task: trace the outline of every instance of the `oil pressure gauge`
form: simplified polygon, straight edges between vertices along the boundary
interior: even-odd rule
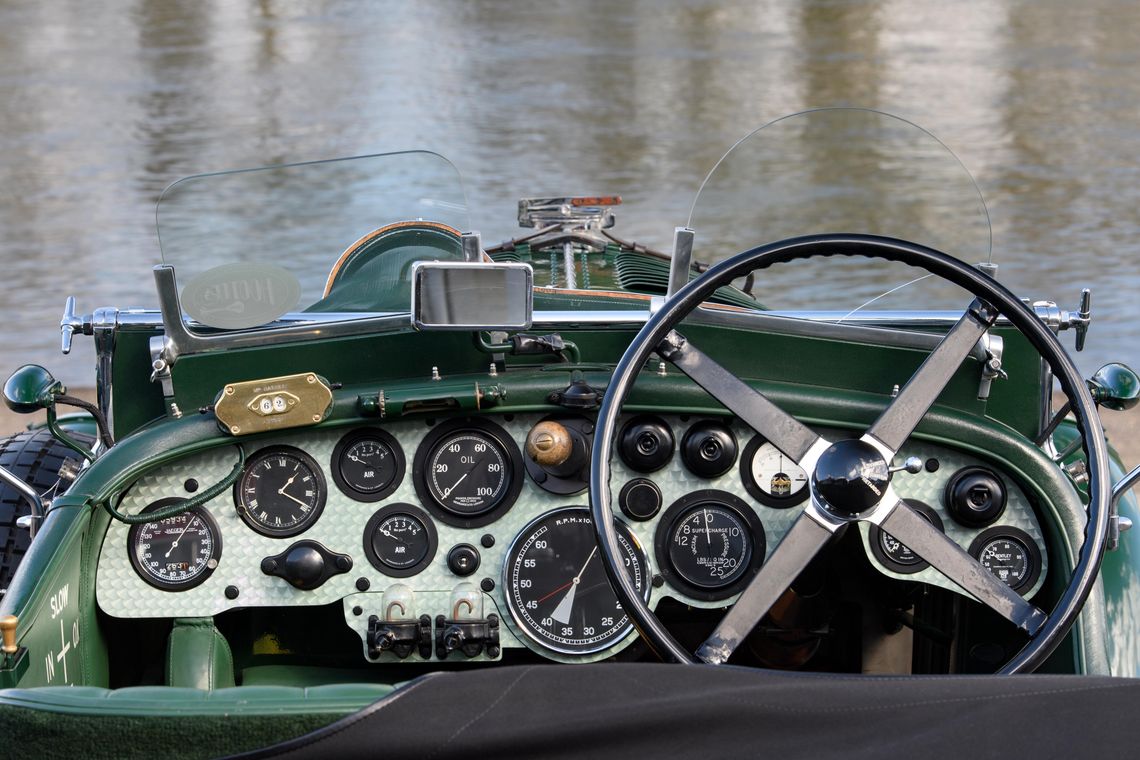
[[[485,525],[496,519],[512,505],[521,491],[523,467],[519,449],[504,429],[489,421],[477,419],[460,419],[441,425],[424,439],[417,451],[414,463],[414,485],[422,503],[440,520],[450,525],[467,528]]]

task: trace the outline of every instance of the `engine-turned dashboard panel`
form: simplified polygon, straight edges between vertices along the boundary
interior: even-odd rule
[[[584,489],[592,424],[586,417],[504,414],[298,432],[243,442],[247,464],[231,490],[186,514],[137,525],[110,524],[101,551],[95,588],[101,610],[118,619],[208,617],[241,608],[316,606],[341,603],[346,624],[359,635],[366,659],[376,662],[454,657],[498,659],[503,648],[527,647],[551,659],[585,661],[610,656],[633,640],[631,625],[610,589],[597,553]],[[808,475],[748,428],[732,420],[672,415],[635,415],[624,419],[611,468],[626,569],[652,607],[668,597],[696,609],[731,605],[790,527],[808,494]],[[897,493],[1018,592],[1029,597],[1042,585],[1048,565],[1040,524],[1019,486],[978,460],[942,446],[911,441],[898,458],[917,457],[924,463],[918,472],[898,472],[891,481]],[[121,511],[134,514],[166,508],[224,479],[238,459],[235,446],[222,446],[161,467],[139,479],[122,500]],[[869,561],[883,575],[955,588],[917,555],[877,528],[862,526],[860,538]]]

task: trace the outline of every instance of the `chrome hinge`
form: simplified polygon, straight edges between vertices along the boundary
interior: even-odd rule
[[[1002,368],[1002,360],[1004,349],[1004,341],[1002,337],[987,333],[982,339],[982,344],[986,352],[986,359],[983,366],[978,389],[978,399],[985,400],[989,398],[993,380],[1000,378],[1008,380],[1008,375]]]
[[[1040,319],[1055,333],[1071,329],[1076,332],[1075,350],[1079,352],[1083,350],[1088,329],[1091,322],[1091,289],[1082,289],[1079,305],[1076,311],[1061,310],[1055,302],[1046,300],[1032,302],[1031,307]]]

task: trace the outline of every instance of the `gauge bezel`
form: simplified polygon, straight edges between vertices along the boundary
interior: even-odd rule
[[[511,569],[514,564],[513,558],[523,542],[531,535],[539,524],[560,514],[577,512],[592,522],[589,508],[581,506],[565,506],[542,513],[526,523],[516,534],[509,545],[503,559],[501,578],[504,601],[513,624],[513,629],[522,635],[520,640],[530,648],[542,654],[550,652],[571,657],[587,657],[612,648],[626,640],[635,629],[632,620],[623,609],[627,624],[608,640],[587,648],[569,648],[543,638],[522,621],[513,599],[511,580]],[[653,570],[649,557],[634,532],[623,521],[614,518],[614,527],[628,542],[641,566],[643,599],[648,602],[652,589]]]
[[[374,427],[355,429],[344,435],[336,444],[331,455],[329,471],[335,484],[342,493],[355,501],[366,503],[381,501],[394,493],[402,483],[406,473],[406,457],[397,439],[387,431]],[[353,486],[344,476],[341,471],[341,463],[347,451],[357,443],[368,440],[378,441],[391,451],[396,470],[390,485],[376,491],[362,491]]]
[[[247,459],[244,471],[233,486],[233,497],[236,509],[243,522],[258,534],[272,538],[286,538],[295,536],[305,532],[314,525],[322,513],[326,503],[328,489],[322,468],[315,459],[299,448],[283,445],[276,445],[259,449]],[[313,474],[317,493],[317,497],[310,513],[296,524],[279,530],[266,526],[252,517],[251,511],[245,503],[242,491],[251,470],[263,460],[279,454],[284,454],[299,459]]]
[[[437,519],[450,526],[461,528],[482,527],[498,519],[512,507],[520,495],[525,476],[521,452],[510,434],[502,427],[486,419],[466,417],[454,419],[438,424],[423,439],[417,449],[413,462],[413,483],[421,504]],[[437,499],[428,484],[428,464],[446,437],[468,431],[489,438],[502,452],[509,470],[506,474],[506,482],[501,496],[489,507],[477,513],[463,513],[452,510]]]
[[[805,501],[809,495],[811,487],[808,481],[799,491],[787,496],[775,496],[762,489],[753,476],[752,471],[752,462],[760,447],[769,442],[766,438],[758,434],[751,438],[742,451],[739,460],[739,470],[742,483],[749,495],[766,506],[781,509],[791,508]]]
[[[135,550],[138,534],[144,527],[162,521],[155,521],[132,525],[127,535],[127,553],[132,567],[140,578],[149,585],[163,591],[178,592],[197,587],[207,580],[220,564],[222,553],[222,534],[216,521],[205,507],[194,507],[186,511],[201,519],[212,539],[212,551],[202,572],[192,578],[182,581],[170,582],[157,578],[145,569]],[[167,497],[153,502],[142,509],[138,514],[143,515],[171,506],[186,502],[185,498]],[[215,562],[213,567],[208,566],[211,559]]]
[[[968,552],[976,561],[981,562],[980,554],[985,545],[1002,538],[1013,540],[1023,545],[1027,551],[1027,558],[1030,564],[1029,571],[1023,581],[1015,586],[1009,586],[1013,590],[1022,595],[1033,588],[1039,578],[1043,563],[1041,551],[1036,542],[1029,534],[1019,528],[1003,525],[991,526],[977,535],[969,547]]]
[[[919,561],[910,565],[899,562],[888,555],[882,545],[883,538],[885,531],[877,525],[870,525],[867,538],[872,552],[877,561],[885,568],[895,573],[907,575],[918,573],[930,567],[929,562],[919,556]],[[941,532],[945,533],[945,528],[942,519],[934,509],[925,503],[918,500],[904,499],[903,501],[913,509],[931,522],[931,524]]]
[[[741,593],[763,565],[767,547],[765,530],[761,519],[745,501],[729,492],[716,489],[705,489],[687,494],[673,502],[663,514],[657,526],[654,538],[655,557],[659,571],[669,585],[689,597],[703,601],[720,601]],[[699,504],[710,504],[735,513],[748,528],[752,542],[751,553],[748,565],[740,577],[725,586],[714,588],[696,586],[683,577],[672,565],[669,555],[669,547],[674,530],[682,519],[688,516]]]
[[[362,538],[364,554],[372,566],[378,571],[389,577],[398,578],[405,578],[420,574],[434,559],[438,549],[438,533],[430,516],[423,510],[416,506],[406,503],[395,503],[384,506],[374,513],[367,522]],[[408,568],[393,568],[382,560],[375,551],[371,539],[373,534],[384,521],[396,515],[405,515],[419,521],[423,525],[428,541],[428,551],[424,558]]]

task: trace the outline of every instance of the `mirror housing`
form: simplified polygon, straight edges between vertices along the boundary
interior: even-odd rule
[[[9,409],[16,413],[27,414],[54,407],[56,397],[67,391],[60,381],[56,380],[48,370],[39,365],[29,364],[19,368],[9,377],[4,386],[3,393],[5,402]]]
[[[1113,410],[1122,411],[1135,407],[1140,400],[1140,378],[1134,370],[1121,363],[1109,363],[1100,368],[1087,382],[1094,400],[1099,405]]]
[[[531,327],[533,309],[533,271],[528,263],[486,263],[422,261],[413,264],[411,301],[412,321],[417,330],[525,330]]]

